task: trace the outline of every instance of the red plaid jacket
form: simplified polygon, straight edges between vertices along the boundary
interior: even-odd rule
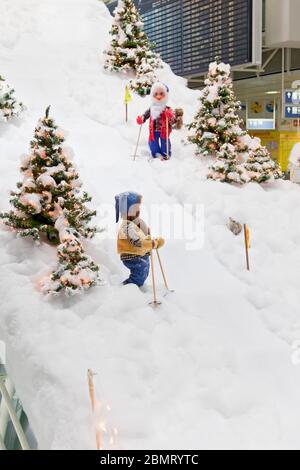
[[[170,111],[174,112],[173,111],[170,107],[166,107],[166,108],[157,119],[153,119],[151,116],[151,110],[149,109],[144,113],[143,118],[144,116],[144,121],[146,121],[150,118],[149,131],[149,140],[154,142],[155,138],[155,132],[160,132],[160,135],[162,139],[167,139],[167,137],[169,138],[172,131],[172,124],[173,126],[175,120],[174,113],[173,113],[173,117],[169,117],[168,120],[168,137],[167,134],[167,121],[166,110],[172,110]]]

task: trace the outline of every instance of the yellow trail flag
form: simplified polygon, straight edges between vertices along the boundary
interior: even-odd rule
[[[251,248],[250,232],[250,230],[248,226],[249,225],[245,225],[245,237],[248,250],[249,249]]]
[[[128,86],[126,86],[125,89],[124,103],[127,105],[132,101],[132,97],[129,90]]]

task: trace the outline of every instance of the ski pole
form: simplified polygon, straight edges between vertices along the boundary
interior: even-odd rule
[[[160,303],[157,299],[156,283],[155,274],[154,259],[153,254],[153,250],[151,250],[151,256],[150,254],[151,262],[152,281],[153,295],[153,302],[150,303],[150,305],[152,305],[154,307],[161,305],[161,301]]]
[[[156,249],[156,251],[160,267],[164,282],[166,289],[170,292],[174,292],[174,290],[171,290],[169,287],[165,272],[163,267],[160,254],[158,249]]]
[[[134,161],[136,160],[138,149],[140,141],[143,124],[142,126],[141,124],[138,136],[138,138],[135,151],[133,159],[134,159]]]
[[[161,305],[161,301],[160,303],[157,299],[156,283],[155,274],[154,258],[153,253],[153,248],[150,253],[151,267],[152,280],[153,298],[153,302],[150,302],[150,305],[154,307]],[[151,238],[151,231],[149,227],[148,230],[148,234]]]

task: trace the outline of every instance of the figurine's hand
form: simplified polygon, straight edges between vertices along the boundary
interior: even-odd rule
[[[138,116],[136,120],[136,121],[138,125],[142,125],[144,122],[144,117],[142,116]]]

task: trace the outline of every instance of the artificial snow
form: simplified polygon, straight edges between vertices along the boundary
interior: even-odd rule
[[[42,282],[56,264],[56,251],[46,243],[36,246],[30,239],[20,239],[2,225],[0,232],[0,291],[1,305],[0,338],[7,343],[8,371],[15,384],[41,449],[93,449],[95,440],[86,380],[87,368],[94,369],[97,398],[112,408],[110,415],[101,407],[100,414],[108,429],[118,428],[114,449],[223,449],[300,448],[299,425],[300,367],[295,360],[295,345],[300,336],[300,250],[299,245],[300,191],[298,187],[282,180],[264,187],[253,183],[242,188],[206,180],[207,168],[194,156],[194,146],[184,146],[185,130],[172,134],[173,156],[169,162],[148,164],[147,129],[143,130],[137,162],[132,160],[138,133],[134,118],[149,106],[149,101],[135,96],[129,107],[130,123],[124,124],[124,91],[127,77],[103,72],[103,52],[108,42],[111,19],[105,6],[97,0],[0,0],[0,70],[28,107],[18,124],[0,123],[1,174],[0,179],[0,210],[9,209],[9,192],[19,180],[19,157],[28,147],[38,119],[50,103],[53,118],[69,131],[68,141],[73,148],[80,175],[98,210],[98,225],[105,230],[84,246],[100,265],[107,285],[94,288],[79,298],[46,300],[39,291]],[[116,241],[104,234],[115,232],[113,205],[115,194],[134,189],[144,195],[144,215],[154,235],[168,236],[164,229],[148,219],[151,204],[184,207],[190,215],[191,204],[203,206],[205,215],[205,243],[194,251],[186,250],[186,239],[168,240],[161,254],[171,286],[177,292],[165,298],[159,311],[150,309],[151,293],[143,294],[135,286],[119,287],[126,274],[116,253]],[[188,90],[183,79],[175,77],[166,65],[159,73],[160,79],[170,87],[170,106],[185,108],[185,123],[190,122],[198,109],[198,92]],[[226,226],[229,217],[250,225],[252,242],[250,257],[251,271],[246,272],[243,236],[235,237]],[[194,211],[193,223],[199,225],[201,211]],[[165,291],[159,286],[159,297]]]

